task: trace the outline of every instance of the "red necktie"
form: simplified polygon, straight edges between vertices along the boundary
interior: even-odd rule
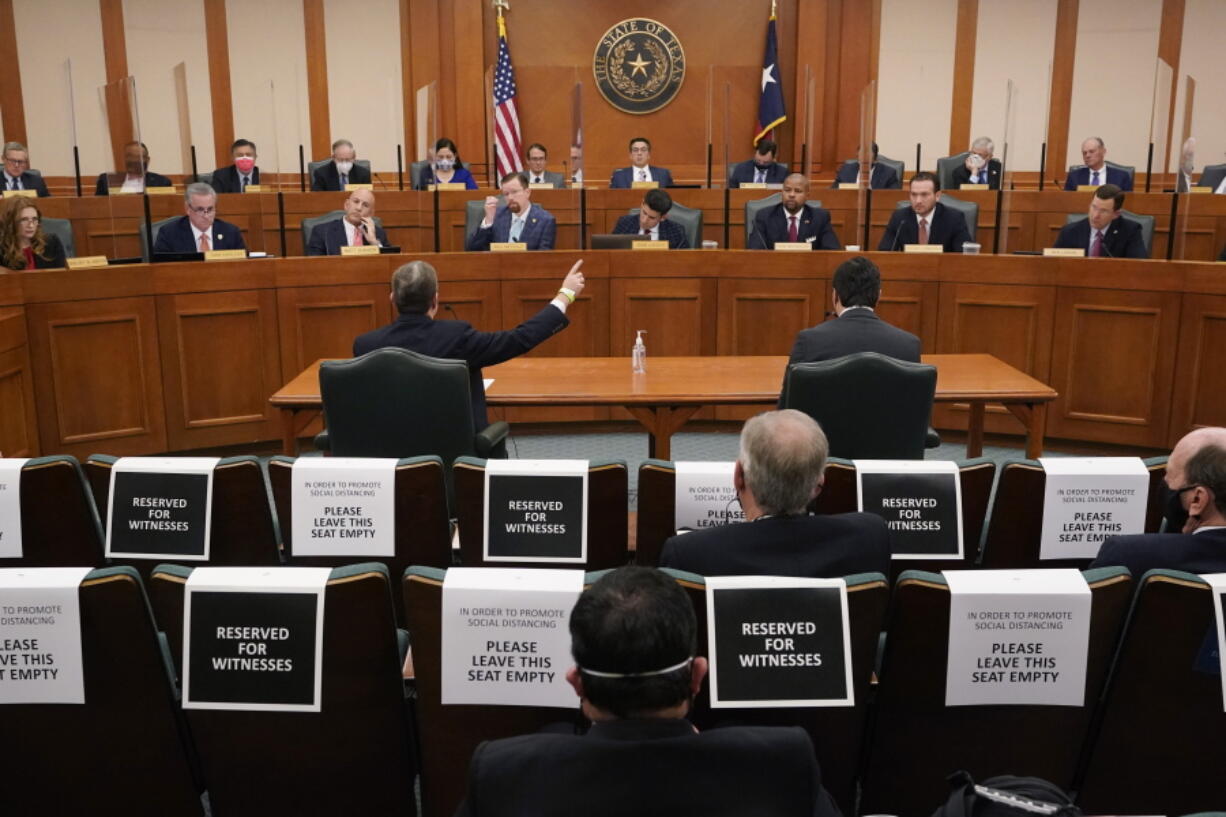
[[[1089,255],[1092,257],[1102,257],[1102,232],[1096,230],[1094,240],[1092,243]]]
[[[918,244],[929,244],[929,235],[928,231],[927,220],[922,217],[919,222],[918,237]]]
[[[797,216],[794,215],[789,217],[789,226],[788,230],[789,238],[789,242],[797,242],[798,240]]]
[[[360,246],[364,244],[364,238],[361,224],[354,227],[354,238],[352,244],[354,246]]]

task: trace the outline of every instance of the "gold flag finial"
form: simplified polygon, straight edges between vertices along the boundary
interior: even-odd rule
[[[772,0],[771,11],[771,18],[776,18],[777,14],[777,0]]]
[[[500,19],[503,16],[504,10],[509,12],[510,8],[509,0],[492,0],[492,5]]]

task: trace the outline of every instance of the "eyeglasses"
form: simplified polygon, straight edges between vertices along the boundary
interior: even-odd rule
[[[199,215],[210,215],[216,212],[216,206],[202,207],[197,207],[188,205],[188,209],[193,213]]]
[[[17,220],[19,224],[32,224],[36,225],[40,223],[41,218],[36,216],[37,217],[22,217]]]
[[[28,159],[17,159],[6,157],[4,159],[4,163],[19,166],[25,166],[29,164]]]

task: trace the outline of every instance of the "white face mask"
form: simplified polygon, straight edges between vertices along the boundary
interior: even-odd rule
[[[337,161],[336,164],[339,173],[348,175],[353,167],[353,161]]]
[[[450,159],[440,159],[435,162],[436,169],[445,172],[453,169],[454,165],[454,160]]]

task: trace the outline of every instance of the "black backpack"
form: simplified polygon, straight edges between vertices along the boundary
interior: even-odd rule
[[[947,801],[933,813],[933,817],[1080,817],[1081,812],[1058,786],[1040,778],[1005,775],[990,778],[977,785],[968,772],[960,771],[947,778],[954,789]]]

